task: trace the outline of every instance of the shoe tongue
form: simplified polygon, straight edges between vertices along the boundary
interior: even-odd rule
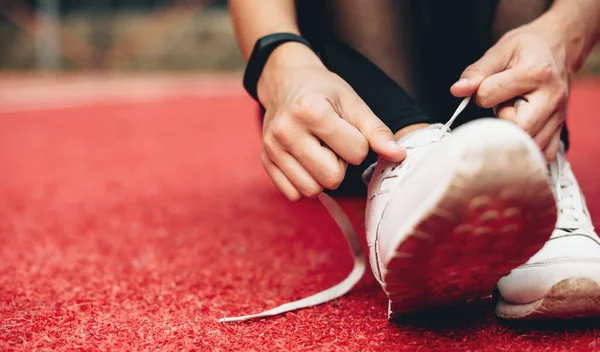
[[[397,142],[405,147],[416,147],[428,144],[434,141],[440,140],[441,136],[441,132],[440,131],[443,126],[442,124],[434,124],[423,129],[412,132],[400,139],[400,140]]]

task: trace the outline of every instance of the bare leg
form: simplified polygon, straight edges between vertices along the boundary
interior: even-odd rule
[[[368,58],[404,89],[411,97],[415,98],[417,91],[417,82],[422,78],[419,77],[417,47],[418,43],[414,31],[414,18],[411,14],[411,6],[409,1],[381,0],[364,1],[360,0],[332,0],[330,4],[334,30],[341,39]]]
[[[532,21],[541,15],[550,7],[552,0],[501,0],[498,5],[495,16],[491,34],[494,41],[496,41],[504,34],[510,30]]]

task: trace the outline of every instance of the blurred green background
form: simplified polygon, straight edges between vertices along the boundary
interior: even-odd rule
[[[35,69],[72,71],[80,69],[95,70],[101,69],[118,70],[159,70],[242,71],[244,63],[235,39],[225,0],[218,1],[118,0],[0,0],[0,70],[31,70]]]
[[[235,40],[230,18],[228,14],[226,0],[185,0],[181,1],[173,0],[0,0],[0,70],[8,71],[23,70],[72,72],[80,70],[145,71],[180,71],[185,70],[218,72],[239,71],[243,70],[244,63]],[[589,58],[582,70],[583,74],[600,73],[600,51],[597,46],[594,54]]]

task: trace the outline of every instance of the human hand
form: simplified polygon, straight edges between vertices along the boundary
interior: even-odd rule
[[[572,71],[566,44],[555,31],[550,29],[545,21],[535,21],[530,24],[522,26],[507,33],[479,60],[468,67],[461,75],[461,79],[451,87],[452,94],[458,97],[474,95],[477,104],[485,108],[497,107],[496,113],[499,118],[515,122],[531,135],[543,151],[548,162],[554,160],[560,145],[560,135],[565,119]],[[520,104],[512,104],[516,99]]]
[[[312,51],[298,43],[286,43],[275,50],[269,59],[258,84],[258,96],[266,111],[263,128],[263,144],[261,158],[263,166],[280,191],[291,200],[298,200],[303,196],[313,198],[319,195],[324,188],[336,189],[344,179],[347,163],[358,165],[366,158],[370,147],[383,158],[398,162],[402,161],[406,155],[405,150],[394,141],[393,135],[389,128],[379,120],[348,83],[325,67]]]

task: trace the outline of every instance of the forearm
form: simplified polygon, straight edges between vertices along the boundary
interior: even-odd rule
[[[266,35],[279,32],[285,32],[299,34],[299,30],[297,25],[294,0],[229,0],[229,6],[232,17],[236,35],[244,57],[248,59],[252,51],[254,45],[259,38]]]
[[[553,36],[560,39],[561,43],[556,45],[562,45],[569,67],[574,71],[579,69],[595,45],[600,39],[600,0],[555,0],[551,8],[542,16],[537,21],[544,24],[544,26],[547,30],[552,32]]]
[[[232,17],[237,38],[244,57],[248,60],[255,44],[258,39],[266,35],[281,32],[300,34],[296,18],[295,4],[294,0],[229,0],[229,6]],[[300,43],[290,42],[277,47],[270,56],[264,68],[258,83],[258,98],[264,105],[269,96],[271,91],[276,90],[279,81],[285,80],[288,73],[301,66],[322,66],[320,59],[310,48]]]

